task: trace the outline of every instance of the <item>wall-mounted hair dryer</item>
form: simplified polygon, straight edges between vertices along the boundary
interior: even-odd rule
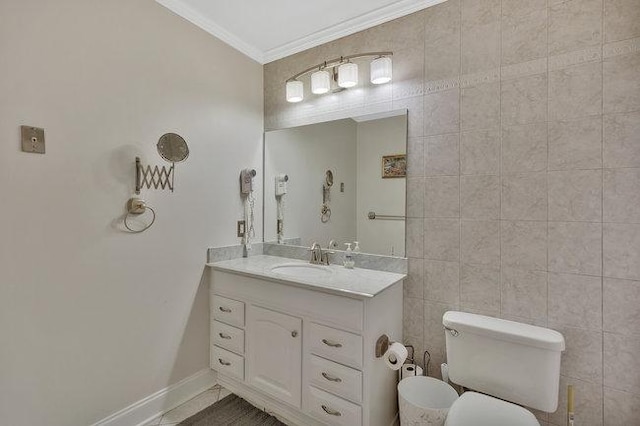
[[[255,169],[243,169],[240,174],[240,187],[242,195],[246,195],[250,194],[253,190],[253,178],[257,175]]]
[[[283,195],[287,193],[288,189],[287,187],[287,183],[289,179],[288,175],[284,174],[280,174],[275,177],[275,196],[278,197]]]

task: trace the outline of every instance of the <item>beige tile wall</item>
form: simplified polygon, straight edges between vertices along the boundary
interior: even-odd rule
[[[577,394],[577,422],[582,425],[606,425],[639,424],[640,402],[640,3],[636,0],[450,0],[429,9],[265,65],[265,127],[275,129],[324,119],[398,108],[409,108],[409,157],[407,242],[410,270],[405,292],[405,341],[432,352],[432,367],[444,361],[444,338],[440,318],[447,309],[460,309],[551,327],[564,333],[568,349],[563,356],[561,385],[574,384]],[[299,70],[326,59],[359,51],[393,49],[394,83],[377,88],[367,83],[368,70],[362,66],[360,87],[337,95],[317,97],[310,95],[300,104],[285,103],[284,80]],[[544,423],[565,425],[566,399],[562,390],[559,412],[549,415],[537,413]]]

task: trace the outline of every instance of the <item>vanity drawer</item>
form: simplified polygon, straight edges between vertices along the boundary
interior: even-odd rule
[[[244,326],[245,316],[245,303],[217,295],[213,295],[212,300],[212,310],[214,319],[221,321],[227,324],[242,327]]]
[[[212,328],[212,342],[216,345],[239,354],[244,354],[244,330],[228,325],[218,321],[213,321]]]
[[[362,410],[360,406],[325,392],[310,385],[307,389],[308,394],[307,396],[308,406],[306,410],[308,414],[329,425],[348,426],[357,426],[362,424]]]
[[[244,380],[244,358],[241,356],[233,353],[217,346],[213,346],[211,356],[211,368],[216,371],[224,375],[242,380]]]
[[[352,298],[294,286],[228,272],[214,270],[209,267],[211,276],[211,291],[214,298],[221,294],[231,298],[257,304],[270,309],[295,315],[314,319],[322,323],[337,327],[351,330],[357,333],[363,330],[364,312],[364,301]],[[283,258],[283,263],[287,262]]]
[[[318,324],[311,323],[309,327],[309,336],[310,352],[344,364],[360,369],[362,368],[362,344],[362,336],[329,327]]]
[[[361,402],[362,398],[362,372],[313,355],[311,355],[309,365],[309,379],[310,383],[319,388],[330,392],[355,402]]]

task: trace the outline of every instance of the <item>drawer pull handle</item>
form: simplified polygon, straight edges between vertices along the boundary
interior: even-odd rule
[[[220,306],[219,309],[221,311],[225,313],[230,313],[233,311],[229,308]]]
[[[218,360],[221,365],[226,366],[230,366],[231,364],[232,363],[222,360],[224,359],[219,358]]]
[[[294,330],[293,332],[292,330],[291,336],[295,338],[296,336],[297,338],[298,332]]]
[[[326,339],[322,339],[322,342],[326,345],[330,347],[337,348],[341,348],[343,344],[332,342]]]
[[[223,339],[227,339],[227,340],[232,338],[231,336],[224,333],[219,333],[219,336]]]
[[[341,415],[342,414],[338,411],[336,411],[326,407],[325,405],[321,405],[322,409],[328,414],[332,416],[335,416],[340,417]]]
[[[341,383],[342,381],[343,380],[337,377],[334,377],[324,372],[323,371],[322,375],[326,380],[337,383]]]

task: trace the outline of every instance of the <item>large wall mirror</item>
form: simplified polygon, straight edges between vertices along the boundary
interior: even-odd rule
[[[264,226],[266,242],[304,246],[308,247],[316,241],[324,248],[345,249],[345,243],[358,242],[361,252],[381,255],[405,257],[405,232],[407,117],[406,110],[368,116],[357,117],[267,132],[265,136],[264,169],[265,173]]]

